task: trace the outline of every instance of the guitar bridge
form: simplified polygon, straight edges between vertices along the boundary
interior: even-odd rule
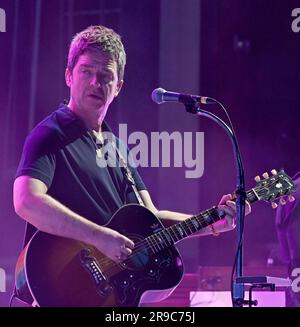
[[[89,249],[84,249],[80,251],[79,255],[81,264],[84,269],[88,272],[95,283],[96,285],[97,293],[102,296],[107,296],[112,291],[112,287],[102,273],[101,269],[98,264],[96,259],[92,256],[90,256],[90,252],[91,253]]]

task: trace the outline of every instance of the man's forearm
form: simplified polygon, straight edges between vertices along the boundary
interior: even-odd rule
[[[48,233],[79,240],[88,243],[92,243],[93,241],[94,232],[99,231],[102,227],[92,222],[77,214],[47,194],[41,194],[37,195],[32,195],[27,197],[20,208],[16,210],[17,214],[40,230]]]

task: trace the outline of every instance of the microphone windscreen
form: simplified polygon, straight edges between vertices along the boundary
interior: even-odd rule
[[[160,104],[164,102],[163,98],[163,94],[167,91],[162,88],[158,88],[154,90],[153,89],[152,95],[152,99],[155,103]]]

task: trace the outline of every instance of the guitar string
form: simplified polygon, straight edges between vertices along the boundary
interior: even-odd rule
[[[178,231],[178,226],[174,225],[168,228],[162,229],[159,233],[155,233],[136,243],[133,251],[137,252],[140,250],[147,250],[150,248],[155,253],[157,247],[159,251],[162,245],[156,238],[161,235],[163,236],[161,238],[167,246],[174,245],[172,243],[167,245],[164,235],[169,243],[171,239],[175,243],[181,239],[182,239],[182,233],[180,233],[180,230],[186,231],[185,227],[179,230]],[[202,212],[198,215],[190,217],[178,224],[186,224],[190,230],[192,235],[201,229],[210,225],[211,224],[207,224],[207,220],[211,215],[212,213],[216,212],[216,208],[212,208]],[[193,222],[195,219],[201,227],[200,229],[196,228]],[[134,255],[139,255],[139,252],[131,254],[129,260]],[[194,232],[192,230],[193,228],[197,229]],[[144,247],[148,242],[149,246]],[[189,236],[187,232],[185,232],[186,236]],[[169,241],[167,237],[167,236],[169,236]],[[113,261],[110,258],[109,261]],[[175,240],[173,239],[175,235]],[[251,192],[253,191],[248,191]]]
[[[145,250],[151,249],[155,255],[156,251],[155,246],[153,251],[151,243],[149,241],[149,246],[147,246],[147,239],[151,237],[156,235],[154,234],[151,235],[138,243],[137,242],[137,246],[133,249],[133,252],[128,258],[121,262],[116,262],[111,259],[106,257],[98,261],[99,264],[104,266],[106,263],[106,272],[114,270],[117,268],[127,269],[127,266],[123,267],[122,264],[126,264],[126,262],[130,261],[134,258],[140,255],[139,251],[143,248]],[[196,218],[196,220],[201,220],[206,222],[205,217],[206,213],[208,213],[214,209],[209,209],[205,211],[203,212],[205,213],[200,213],[199,215],[190,217],[184,221],[188,226],[188,223],[194,224],[191,221],[192,218]],[[156,252],[160,252],[162,249],[159,248],[159,244],[155,239],[155,237],[153,237],[154,247],[155,245],[158,247],[158,251]],[[275,180],[271,185],[276,184],[278,181]],[[177,226],[176,225],[169,227],[171,231],[172,227],[176,227]],[[246,193],[253,193],[253,190],[251,190]],[[161,233],[166,230],[163,229],[163,230],[158,233]],[[173,231],[174,235],[177,237],[175,232]],[[171,244],[166,247],[168,248]],[[197,221],[199,222],[201,226],[201,222]],[[189,235],[186,232],[187,236]],[[146,243],[146,247],[144,246]],[[205,227],[208,226],[207,224]]]
[[[104,258],[99,260],[98,262],[101,266],[107,264],[106,268],[110,269],[132,260],[140,255],[141,250],[145,251],[152,250],[153,254],[157,253],[164,249],[166,249],[174,243],[168,244],[164,240],[164,244],[159,243],[155,238],[156,234],[163,233],[167,230],[163,228],[163,230],[155,234],[153,234],[142,240],[137,243],[133,250],[133,253],[126,259],[120,263],[116,262],[109,258]],[[205,223],[204,227],[208,226],[207,221],[205,217],[211,214],[207,214],[208,210],[203,213],[197,216],[193,216],[187,219],[188,221],[183,221],[187,224],[190,224],[189,228],[195,225],[189,220],[195,218],[201,226],[203,228],[202,224]],[[182,238],[182,234],[178,230],[176,231],[172,230],[173,234],[178,242]],[[148,240],[153,236],[153,244]],[[170,229],[174,229],[176,227],[171,225]],[[175,243],[172,236],[169,238]],[[187,232],[186,231],[186,236],[189,236]],[[209,210],[213,212],[213,209],[209,209]],[[178,236],[178,231],[179,233],[180,236]],[[147,242],[149,245],[148,247]],[[163,237],[160,238],[163,239]]]
[[[137,243],[133,250],[133,252],[128,258],[121,262],[116,262],[109,258],[104,258],[99,260],[98,263],[101,265],[105,265],[107,262],[106,271],[110,271],[113,269],[121,267],[123,269],[127,269],[121,265],[127,262],[140,255],[140,249],[146,250],[151,249],[154,254],[162,250],[167,248],[173,244],[166,245],[166,242],[164,246],[157,242],[155,238],[156,234],[152,234],[143,240]],[[194,218],[197,220],[201,227],[200,229],[204,228],[201,224],[206,223],[204,227],[211,225],[207,225],[207,221],[205,217],[210,216],[210,210],[212,214],[216,210],[214,209],[209,209],[198,215],[186,219],[183,223],[186,223],[189,228],[194,227],[192,220]],[[246,193],[249,193],[249,198],[252,196],[256,197],[252,189]],[[154,235],[153,239],[154,245],[146,240],[149,239]],[[174,236],[180,240],[176,234],[177,231],[172,231]],[[162,229],[164,230],[158,232],[163,234],[167,229]],[[175,227],[176,229],[176,225],[170,227],[169,226],[170,230]],[[275,183],[271,183],[271,186],[277,183],[277,181],[273,182]],[[156,251],[155,245],[159,249]],[[147,241],[150,244],[147,247]],[[163,246],[161,250],[159,246]],[[187,234],[186,232],[186,236],[190,236]],[[172,235],[171,238],[173,240]],[[154,246],[154,251],[153,249]]]
[[[120,263],[115,263],[112,259],[106,258],[99,260],[99,263],[103,264],[107,263],[111,263],[117,266],[121,264],[131,260],[136,257],[140,255],[140,250],[142,249],[147,251],[150,248],[154,254],[158,252],[165,248],[166,248],[173,244],[167,244],[165,240],[164,240],[164,244],[159,243],[155,238],[156,234],[153,234],[145,239],[137,243],[133,251],[135,251],[129,257]],[[207,210],[196,216],[191,217],[182,222],[186,224],[192,233],[192,227],[196,228],[193,222],[193,218],[197,220],[201,227],[201,229],[208,226],[207,221],[207,217],[211,216],[212,213],[215,212],[215,208]],[[179,232],[181,231],[176,230],[176,225],[169,227],[178,242],[182,238],[183,234]],[[254,195],[252,190],[249,191],[249,197]],[[159,232],[163,235],[167,229],[163,229],[163,230]],[[171,232],[168,236],[174,241]],[[144,247],[147,242],[148,240],[149,246]],[[182,231],[187,231],[183,227]],[[186,236],[189,236],[187,232],[186,232]],[[180,236],[178,238],[178,232]],[[152,245],[150,241],[153,241]],[[196,233],[199,229],[195,231]],[[161,239],[164,239],[162,236]],[[159,248],[162,246],[162,249]],[[175,227],[175,231],[173,230]],[[153,239],[151,240],[151,236]]]
[[[140,255],[141,250],[146,251],[150,248],[154,254],[173,245],[177,241],[184,238],[183,231],[185,231],[186,237],[190,235],[185,227],[178,230],[178,226],[175,225],[168,228],[172,231],[168,233],[168,229],[164,229],[157,233],[153,234],[149,236],[143,240],[137,243],[133,250],[133,253],[126,259],[122,262],[118,263],[109,258],[104,258],[99,260],[99,263],[102,265],[108,264],[106,268],[109,267],[107,270],[113,269],[113,268],[129,261]],[[192,216],[184,221],[180,223],[186,224],[192,235],[201,229],[208,226],[214,222],[207,224],[207,218],[211,217],[212,213],[217,211],[215,207],[203,212],[196,216]],[[168,242],[168,239],[165,234],[166,232],[170,239],[174,242],[167,245],[164,235]],[[202,228],[199,229],[195,226],[193,222],[195,219]],[[163,236],[159,238],[164,242],[160,243],[156,238],[161,235]],[[173,236],[175,236],[175,241],[173,240]],[[193,228],[196,229],[194,233]],[[152,240],[153,244],[150,244]],[[149,243],[149,246],[146,244]]]

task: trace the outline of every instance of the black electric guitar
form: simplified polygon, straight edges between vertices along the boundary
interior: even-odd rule
[[[175,246],[177,242],[195,233],[205,227],[221,219],[224,215],[223,210],[214,207],[165,229],[162,224],[154,214],[145,207],[135,204],[129,204],[120,208],[113,216],[106,226],[118,231],[133,240],[135,244],[132,254],[123,263],[117,263],[105,256],[95,248],[82,242],[37,231],[23,250],[18,260],[16,270],[16,284],[17,294],[24,300],[37,306],[112,306],[116,307],[129,306],[137,306],[142,302],[158,301],[166,298],[179,283],[183,275],[183,263],[180,255]],[[290,193],[295,191],[295,187],[290,177],[283,172],[272,171],[272,177],[265,175],[263,180],[256,179],[257,183],[255,187],[247,192],[247,200],[251,203],[260,200],[271,201],[275,207],[275,199],[287,194],[292,201]],[[281,202],[286,200],[282,197]]]

